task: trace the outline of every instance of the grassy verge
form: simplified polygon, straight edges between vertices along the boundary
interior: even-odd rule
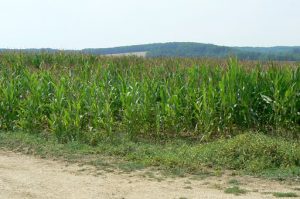
[[[299,142],[285,140],[282,138],[272,138],[265,135],[250,132],[228,139],[222,139],[208,143],[203,144],[189,142],[180,140],[174,140],[164,144],[150,143],[145,141],[135,142],[128,140],[101,141],[97,146],[92,146],[75,142],[70,142],[66,144],[60,144],[54,139],[46,139],[39,136],[20,132],[8,133],[0,132],[0,147],[38,155],[42,157],[48,157],[62,158],[71,161],[78,161],[86,159],[88,157],[93,156],[93,160],[89,162],[95,165],[102,164],[101,158],[111,156],[124,162],[118,165],[124,168],[137,169],[152,166],[165,170],[172,171],[178,174],[191,173],[198,173],[208,168],[213,168],[210,170],[230,169],[270,178],[283,179],[292,179],[299,180],[300,172],[300,146]]]

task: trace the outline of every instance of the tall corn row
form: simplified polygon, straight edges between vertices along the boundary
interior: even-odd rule
[[[114,58],[75,54],[28,54],[12,53],[0,55],[0,131],[14,131],[19,130],[56,137],[59,141],[64,142],[78,140],[92,144],[96,144],[100,139],[111,139],[121,136],[127,136],[132,139],[148,138],[188,137],[206,140],[222,137],[232,136],[244,130],[251,129],[261,130],[268,134],[299,137],[300,109],[300,71],[299,66],[286,66],[278,67],[255,64],[244,66],[235,59],[231,59],[226,63],[222,62],[223,67],[219,62],[194,59],[161,58],[155,59],[143,59],[134,57]]]

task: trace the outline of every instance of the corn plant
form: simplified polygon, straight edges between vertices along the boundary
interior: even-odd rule
[[[96,144],[101,139],[112,139],[119,136],[127,136],[131,139],[159,139],[188,137],[192,139],[209,140],[221,137],[229,137],[248,129],[259,130],[271,135],[299,137],[300,113],[300,72],[299,65],[291,63],[271,63],[241,62],[235,59],[230,59],[226,61],[189,58],[156,58],[146,59],[134,57],[105,57],[81,54],[63,53],[34,53],[1,53],[0,60],[0,130],[5,131],[14,131],[19,130],[53,136],[61,142],[78,140],[92,144]]]

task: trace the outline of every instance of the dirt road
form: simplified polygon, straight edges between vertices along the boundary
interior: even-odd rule
[[[103,172],[95,176],[97,172],[90,166],[81,166],[74,164],[66,166],[65,162],[47,160],[0,150],[0,199],[16,199],[47,198],[72,199],[76,198],[81,199],[85,198],[92,199],[96,198],[103,199],[109,198],[116,199],[126,198],[131,199],[151,198],[155,199],[162,198],[178,198],[216,198],[236,198],[240,199],[253,198],[273,198],[272,194],[267,192],[292,192],[300,194],[300,192],[295,190],[295,185],[283,185],[276,182],[266,181],[249,177],[235,177],[240,183],[240,187],[249,191],[246,194],[235,196],[231,194],[225,194],[224,189],[231,186],[227,183],[231,177],[225,177],[219,178],[215,177],[211,177],[201,180],[194,180],[187,178],[169,178],[161,180],[145,178],[141,175],[142,171],[125,174],[121,174],[117,172]]]

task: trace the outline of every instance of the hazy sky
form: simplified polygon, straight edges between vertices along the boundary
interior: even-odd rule
[[[47,47],[65,49],[78,49],[92,47],[107,47],[136,44],[175,41],[186,41],[208,43],[233,46],[255,46],[300,45],[300,0],[0,0],[0,48],[36,48]]]

